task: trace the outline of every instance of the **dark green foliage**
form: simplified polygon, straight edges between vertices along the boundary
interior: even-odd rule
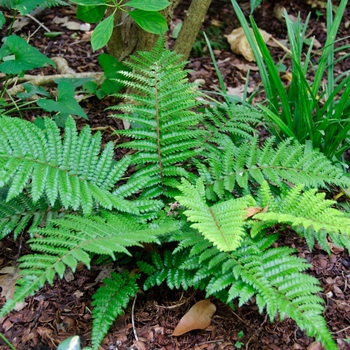
[[[104,337],[107,333],[110,327],[114,322],[118,315],[121,315],[123,311],[129,303],[130,298],[136,295],[138,288],[136,283],[137,275],[130,277],[127,271],[122,274],[117,274],[113,271],[111,277],[103,280],[104,285],[98,289],[94,295],[92,304],[93,308],[93,316],[92,345],[92,349],[97,350]]]
[[[44,197],[35,203],[27,196],[25,194],[21,194],[7,202],[5,200],[7,194],[7,190],[3,188],[4,189],[0,189],[0,240],[13,231],[15,239],[30,223],[30,230],[31,230],[42,224],[48,225],[51,219],[64,215],[61,210],[62,204],[58,201],[51,207]]]
[[[322,315],[324,300],[316,295],[321,290],[318,280],[303,273],[309,266],[306,261],[293,255],[296,251],[288,247],[270,248],[278,236],[258,237],[251,239],[247,237],[242,245],[233,252],[221,252],[215,248],[209,248],[214,251],[207,255],[207,248],[213,246],[207,241],[199,250],[197,242],[201,240],[201,235],[193,230],[176,235],[180,245],[188,246],[184,250],[176,251],[173,256],[169,258],[170,252],[164,252],[164,262],[159,255],[152,257],[153,265],[143,263],[139,263],[143,272],[150,275],[145,282],[145,288],[157,285],[164,280],[168,285],[173,286],[173,275],[186,277],[184,285],[181,278],[177,280],[183,288],[194,285],[197,289],[205,286],[207,297],[211,295],[219,298],[227,303],[238,297],[240,307],[254,296],[261,313],[265,309],[271,320],[279,313],[281,319],[287,316],[292,317],[300,328],[323,343],[329,349],[338,349],[327,329],[326,323]],[[166,261],[178,262],[177,266],[173,264],[165,269]],[[190,257],[184,260],[183,256]],[[192,241],[192,247],[188,241]]]

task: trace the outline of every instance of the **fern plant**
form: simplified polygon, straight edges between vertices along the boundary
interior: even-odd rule
[[[114,144],[108,143],[101,152],[101,134],[92,135],[87,126],[78,133],[73,118],[68,118],[63,136],[53,121],[46,117],[44,131],[28,122],[16,118],[0,117],[0,227],[3,237],[13,231],[17,235],[28,226],[31,237],[28,242],[33,253],[20,258],[21,276],[13,300],[7,300],[0,312],[0,318],[10,311],[15,304],[35,292],[47,282],[52,283],[57,274],[61,278],[68,266],[74,271],[79,260],[89,267],[93,256],[109,257],[113,260],[131,255],[129,246],[142,246],[142,242],[158,244],[158,252],[137,262],[142,273],[146,274],[145,289],[166,282],[170,288],[197,288],[230,304],[237,297],[241,306],[254,296],[260,312],[266,312],[272,321],[276,315],[293,318],[300,327],[320,341],[330,350],[337,349],[322,315],[324,302],[317,294],[320,290],[318,281],[304,273],[310,265],[295,255],[295,250],[285,246],[273,247],[279,234],[271,235],[267,229],[279,223],[290,226],[307,241],[311,250],[316,240],[327,250],[329,239],[346,249],[350,248],[350,217],[332,208],[334,202],[326,199],[319,189],[327,190],[329,186],[349,186],[349,179],[321,153],[288,138],[277,146],[273,137],[260,146],[252,126],[260,120],[254,111],[236,106],[224,106],[201,113],[197,110],[200,94],[195,85],[188,82],[179,56],[163,48],[161,39],[151,52],[141,52],[127,63],[131,71],[121,73],[127,80],[122,80],[129,92],[122,96],[127,102],[114,108],[125,113],[114,116],[131,122],[131,128],[117,133],[132,139],[119,146],[133,149],[134,153],[117,162],[113,160]],[[132,277],[126,272],[106,279],[93,298],[92,349],[97,349],[116,317],[120,314],[137,291],[137,276]],[[130,164],[134,166],[134,173],[120,185],[119,181]],[[179,205],[177,216],[162,206],[176,201]],[[177,246],[173,251],[164,251],[162,243],[171,241]],[[233,123],[235,107],[237,112],[239,124]]]
[[[149,176],[151,181],[141,196],[147,198],[157,197],[161,195],[173,196],[178,193],[179,177],[190,177],[191,175],[186,168],[186,161],[195,156],[200,152],[202,141],[207,132],[195,127],[201,121],[201,115],[191,110],[200,104],[197,99],[200,95],[195,84],[187,82],[187,71],[183,69],[183,63],[180,55],[163,49],[163,41],[159,40],[152,52],[140,52],[138,56],[131,56],[130,62],[124,64],[132,70],[119,72],[125,79],[117,80],[129,89],[129,93],[116,96],[126,99],[128,103],[119,105],[111,108],[127,113],[114,116],[128,121],[132,124],[130,130],[118,130],[118,134],[132,138],[132,141],[123,143],[119,147],[131,148],[138,151],[132,158],[132,162],[142,168],[132,176],[131,180],[142,178]]]

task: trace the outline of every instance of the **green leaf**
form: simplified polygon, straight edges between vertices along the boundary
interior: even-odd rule
[[[103,83],[101,89],[103,93],[107,95],[113,93],[115,93],[125,86],[119,81],[126,78],[117,71],[130,71],[130,69],[125,66],[114,57],[110,55],[106,54],[102,54],[97,58],[104,72],[106,78]]]
[[[135,10],[128,13],[140,27],[144,30],[150,33],[161,35],[162,34],[168,29],[167,23],[165,19],[162,15],[157,12],[151,11],[138,10]]]
[[[17,9],[20,13],[21,15],[25,15],[29,13],[35,9],[35,8],[44,3],[45,0],[19,0],[21,1],[16,1],[13,7],[13,9]]]
[[[24,83],[23,86],[26,91],[27,92],[21,92],[17,94],[18,97],[23,100],[27,98],[29,98],[35,94],[40,95],[42,95],[48,97],[49,95],[49,93],[43,88],[39,86],[35,86],[29,83]]]
[[[80,340],[79,336],[74,336],[66,339],[61,343],[59,345],[57,349],[58,350],[79,350],[81,349],[80,344]]]
[[[63,81],[58,83],[58,96],[57,101],[46,99],[41,99],[37,101],[38,105],[45,110],[52,112],[59,112],[63,115],[68,115],[72,114],[80,116],[87,120],[89,119],[86,114],[75,99],[74,96],[74,89],[72,85],[67,82]]]
[[[112,34],[113,30],[114,18],[113,14],[104,19],[101,23],[98,24],[93,32],[91,40],[92,47],[94,51],[95,51],[101,48],[106,45],[110,38]]]
[[[10,35],[12,36],[7,37],[4,45],[7,47],[14,56],[14,60],[8,60],[0,64],[0,71],[6,74],[17,74],[27,70],[31,70],[35,68],[40,68],[47,64],[51,65],[56,68],[55,63],[50,59],[41,53],[35,48],[30,45],[23,39],[15,35]]]
[[[131,0],[124,5],[126,6],[133,7],[141,10],[148,11],[160,11],[164,9],[170,5],[170,2],[166,0],[150,0],[146,1],[142,0]]]
[[[107,6],[106,5],[102,6],[86,6],[78,5],[76,16],[79,19],[85,22],[91,23],[95,23],[98,22],[103,19],[105,11]]]

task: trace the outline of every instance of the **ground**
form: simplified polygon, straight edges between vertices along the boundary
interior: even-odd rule
[[[204,299],[203,293],[197,291],[170,290],[163,285],[144,292],[140,290],[136,299],[116,321],[102,344],[102,349],[162,349],[166,350],[203,349],[239,349],[263,350],[297,349],[320,350],[321,346],[299,329],[291,319],[271,322],[264,315],[260,315],[254,301],[234,310],[216,300],[212,300],[217,309],[210,326],[204,330],[192,331],[180,337],[171,337],[176,324],[195,302]],[[72,335],[80,334],[83,347],[89,345],[91,330],[91,298],[103,278],[112,270],[122,270],[132,266],[112,265],[96,266],[89,270],[82,265],[75,275],[67,273],[63,280],[56,280],[53,286],[47,285],[39,292],[26,300],[27,304],[22,310],[13,312],[1,320],[0,330],[17,350],[34,350],[55,349],[59,342]],[[340,349],[350,349],[346,339],[350,339],[350,257],[347,251],[333,247],[330,256],[317,245],[311,253],[305,243],[293,233],[286,231],[279,241],[296,248],[298,254],[312,264],[309,273],[319,280],[323,289],[321,294],[325,301],[325,318],[330,330]],[[70,8],[46,9],[37,19],[52,31],[64,31],[62,35],[55,38],[45,38],[43,29],[34,21],[22,28],[20,33],[31,37],[30,42],[50,57],[61,56],[66,58],[70,67],[77,72],[87,72],[98,71],[97,57],[102,51],[92,52],[88,36],[80,31],[72,31],[52,22],[54,18],[67,16],[75,22],[74,13]],[[240,56],[233,54],[223,39],[215,49],[216,58],[228,88],[241,89],[245,82],[247,67],[251,69],[248,87],[254,89],[259,85],[259,77],[254,63],[249,63]],[[89,125],[96,129],[103,129],[105,141],[112,140],[118,142],[110,131],[123,127],[119,121],[107,117],[113,112],[104,110],[117,102],[111,98],[100,99],[90,98],[80,102],[89,117]],[[228,34],[239,25],[228,0],[215,0],[212,5],[202,28],[214,32],[213,41],[219,41],[223,34]],[[326,38],[322,1],[282,0],[277,3],[286,8],[290,14],[296,15],[300,11],[303,20],[311,10],[310,33],[322,44]],[[198,42],[189,59],[188,68],[192,70],[188,77],[192,80],[200,79],[204,90],[214,91],[218,83],[214,68],[204,44]],[[254,14],[257,24],[279,40],[286,37],[285,25],[274,16],[275,1],[264,1]],[[9,236],[0,243],[0,269],[15,265],[17,257],[28,252],[24,236],[15,241]],[[338,37],[344,37],[349,34],[350,11],[348,7],[342,22]],[[183,18],[189,1],[185,2],[177,9],[172,27]],[[278,48],[270,47],[276,62],[285,54]],[[338,72],[349,70],[349,58],[343,65],[336,67]],[[37,111],[28,110],[24,116],[29,119],[35,118]],[[249,2],[240,1],[247,14]],[[54,69],[47,69],[44,74],[55,74]],[[0,350],[9,348],[0,340]],[[133,315],[135,323],[136,339],[131,320]],[[312,4],[321,5],[313,9]]]

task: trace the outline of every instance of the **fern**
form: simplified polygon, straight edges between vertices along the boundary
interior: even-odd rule
[[[94,307],[92,312],[93,322],[93,326],[91,339],[92,343],[92,349],[95,350],[99,349],[99,345],[118,315],[122,314],[124,308],[126,308],[131,297],[135,296],[138,290],[137,284],[135,283],[138,275],[130,277],[127,271],[122,274],[117,274],[113,271],[111,277],[103,280],[104,285],[98,289],[96,293],[93,296],[92,306]]]
[[[58,200],[55,204],[52,208],[44,197],[35,203],[27,196],[25,194],[21,194],[7,202],[4,200],[8,192],[4,189],[0,189],[0,240],[13,231],[15,240],[21,232],[30,224],[29,231],[44,223],[48,225],[52,219],[64,215],[61,211],[62,205]]]
[[[337,202],[325,199],[325,193],[317,193],[317,190],[313,189],[303,192],[304,185],[298,185],[286,193],[274,198],[271,192],[268,202],[268,211],[265,213],[259,213],[254,216],[254,219],[262,220],[264,228],[278,223],[282,223],[292,225],[299,234],[305,234],[310,250],[312,249],[316,238],[321,245],[326,251],[330,251],[327,241],[328,234],[334,243],[341,247],[350,248],[350,218],[345,214],[331,207]],[[253,236],[261,231],[261,224],[253,225],[251,232]],[[266,191],[267,184],[265,182],[262,187]]]
[[[272,235],[267,237],[258,236],[254,239],[246,238],[241,246],[232,252],[221,252],[213,246],[216,251],[205,257],[209,242],[203,245],[203,249],[199,250],[196,242],[192,248],[188,246],[185,250],[181,248],[175,252],[172,261],[177,261],[178,265],[167,266],[167,271],[164,271],[165,260],[169,260],[169,252],[164,253],[164,263],[158,255],[155,264],[138,263],[143,272],[149,275],[145,282],[145,289],[164,281],[173,287],[172,275],[186,276],[184,283],[180,280],[181,286],[185,288],[189,286],[206,290],[208,296],[212,295],[229,304],[233,299],[238,298],[240,307],[256,295],[256,302],[261,313],[265,309],[271,320],[279,313],[281,320],[287,316],[293,318],[300,328],[306,331],[308,335],[313,336],[320,341],[329,349],[338,349],[329,332],[325,321],[322,315],[324,301],[316,294],[321,290],[318,280],[303,273],[310,266],[305,260],[294,256],[295,250],[287,247],[271,248],[277,237]],[[198,231],[192,230],[183,232],[175,235],[181,245],[189,240],[197,242],[203,239]],[[184,259],[184,255],[191,258]]]
[[[102,211],[100,215],[92,216],[88,218],[74,215],[66,215],[63,219],[52,220],[52,226],[44,228],[36,228],[34,232],[41,237],[28,240],[31,249],[40,253],[23,256],[20,260],[20,273],[23,277],[19,280],[13,300],[8,300],[0,311],[0,318],[12,310],[16,303],[22,301],[29,295],[34,293],[47,282],[52,283],[56,273],[62,278],[67,266],[74,271],[79,261],[90,267],[90,254],[107,254],[114,258],[114,252],[121,252],[131,256],[126,247],[137,246],[143,246],[138,242],[157,242],[158,236],[178,229],[179,225],[169,219],[158,227],[155,222],[151,225],[141,223],[135,220],[131,216]]]
[[[201,154],[207,159],[207,165],[203,162],[196,162],[197,167],[200,175],[208,186],[207,197],[214,200],[217,195],[220,199],[226,196],[230,199],[232,191],[238,188],[247,190],[250,184],[262,184],[265,179],[282,190],[292,185],[302,183],[309,188],[325,188],[327,184],[332,184],[346,187],[350,187],[350,179],[337,167],[332,164],[323,154],[316,150],[311,150],[291,139],[281,142],[278,147],[274,147],[275,139],[270,137],[259,149],[257,138],[246,142],[238,147],[228,138],[223,135],[218,141],[219,145],[207,146],[208,151]]]
[[[252,107],[233,104],[228,105],[225,103],[206,109],[204,116],[203,125],[210,132],[212,137],[216,137],[220,138],[220,133],[228,133],[233,140],[237,141],[250,139],[257,134],[257,125],[262,123],[262,117],[261,113],[256,112]]]
[[[245,209],[254,204],[254,200],[250,197],[245,197],[221,202],[209,207],[205,200],[205,189],[202,180],[198,179],[196,186],[191,185],[188,181],[184,180],[179,188],[183,194],[176,197],[180,204],[188,208],[184,213],[190,221],[194,222],[191,227],[196,228],[210,241],[222,251],[230,251],[236,249],[240,244],[243,238],[245,232],[243,226],[246,213]]]
[[[58,0],[34,0],[30,3],[29,4],[27,0],[0,0],[0,5],[12,10],[15,9],[19,11],[22,15],[26,15],[37,7],[48,8],[56,6],[68,6],[68,3],[66,1]]]
[[[128,113],[121,115],[115,115],[115,117],[130,121],[132,128],[128,130],[121,130],[116,133],[135,139],[118,146],[134,149],[138,151],[132,158],[133,163],[142,167],[131,177],[131,181],[147,176],[151,177],[151,183],[141,196],[147,198],[156,197],[164,193],[169,196],[173,196],[177,192],[176,188],[179,184],[178,177],[190,177],[191,175],[183,165],[186,161],[199,153],[200,148],[205,131],[194,127],[201,119],[200,115],[191,110],[199,104],[196,99],[200,96],[194,84],[188,83],[186,77],[187,71],[183,70],[184,64],[181,60],[181,56],[163,49],[163,41],[159,39],[154,49],[150,52],[139,52],[138,56],[131,56],[131,61],[124,64],[132,70],[119,72],[125,79],[117,81],[130,89],[131,93],[117,96],[128,100],[129,103],[116,106],[111,108]]]
[[[9,186],[7,200],[8,202],[25,190],[29,190],[35,204],[44,194],[52,207],[59,197],[64,208],[82,209],[85,214],[90,214],[95,202],[107,209],[116,208],[122,211],[137,213],[139,209],[132,203],[110,192],[124,173],[129,164],[130,159],[126,157],[117,163],[113,160],[114,152],[112,143],[107,144],[102,154],[98,157],[101,145],[101,135],[98,133],[92,136],[89,127],[84,127],[78,136],[75,123],[72,117],[67,118],[64,141],[62,142],[59,130],[53,120],[45,119],[45,130],[43,131],[33,124],[18,118],[0,117],[0,132],[2,136],[0,140],[0,187]]]

